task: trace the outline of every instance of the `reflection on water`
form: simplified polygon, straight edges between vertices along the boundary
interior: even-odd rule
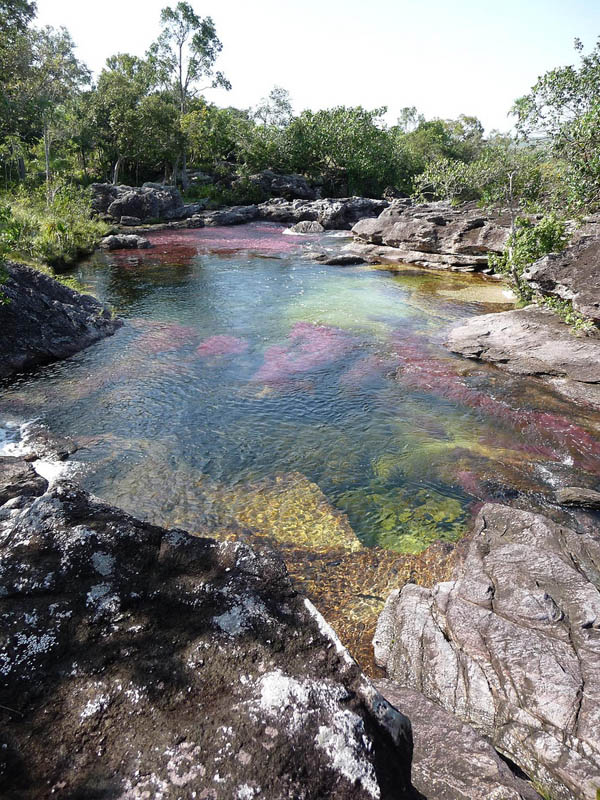
[[[533,492],[541,503],[554,487],[566,482],[596,487],[600,476],[599,416],[581,417],[539,385],[452,356],[441,346],[448,327],[459,318],[508,307],[504,286],[483,276],[363,267],[337,268],[310,263],[301,257],[306,237],[283,236],[280,226],[256,224],[234,228],[173,232],[153,236],[155,249],[130,254],[98,254],[77,269],[80,281],[128,320],[119,333],[68,360],[5,386],[0,403],[2,416],[22,420],[40,416],[54,431],[74,437],[80,443],[84,486],[99,496],[153,522],[219,536],[269,537],[280,543],[290,569],[360,657],[367,659],[369,631],[387,593],[404,580],[443,580],[451,566],[450,544],[460,537],[480,501]]]

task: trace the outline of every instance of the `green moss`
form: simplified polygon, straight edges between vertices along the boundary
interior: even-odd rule
[[[465,533],[466,513],[458,500],[444,496],[433,489],[421,489],[416,491],[398,487],[390,488],[372,483],[371,488],[350,490],[336,498],[336,505],[346,512],[354,529],[367,545],[376,545],[402,553],[420,553],[436,540],[456,541]]]

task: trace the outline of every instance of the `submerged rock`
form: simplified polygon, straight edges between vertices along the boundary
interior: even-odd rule
[[[501,217],[483,213],[480,209],[470,205],[456,209],[445,203],[435,203],[413,206],[410,200],[396,200],[375,219],[362,219],[351,229],[356,241],[344,249],[371,261],[413,263],[421,266],[436,267],[451,267],[455,269],[486,269],[488,265],[488,253],[502,253],[509,234],[509,226]]]
[[[576,337],[571,329],[552,311],[532,306],[520,309],[475,317],[451,330],[446,344],[449,349],[464,356],[491,362],[512,373],[537,376],[549,382],[557,389],[576,401],[600,408],[600,337]]]
[[[473,536],[454,581],[437,584],[432,590],[409,584],[391,594],[382,613],[374,642],[376,659],[397,684],[419,691],[475,728],[558,800],[595,800],[600,777],[600,537],[560,526],[543,516],[501,505],[485,504],[477,517]]]
[[[8,277],[0,286],[0,290],[9,302],[0,305],[0,328],[2,332],[2,346],[0,350],[0,377],[4,377],[36,366],[67,357],[97,341],[114,333],[123,323],[114,317],[108,309],[91,296],[80,294],[35,269],[8,262],[4,265]]]
[[[270,550],[256,550],[238,542],[218,542],[147,525],[92,498],[69,483],[55,483],[45,494],[0,508],[1,665],[3,681],[0,691],[0,780],[5,794],[29,800],[55,795],[63,797],[178,798],[278,798],[387,800],[414,797],[410,784],[411,741],[409,720],[390,706],[361,673],[317,610],[293,592],[282,561]]]

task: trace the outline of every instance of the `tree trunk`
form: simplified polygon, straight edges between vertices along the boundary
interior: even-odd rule
[[[26,180],[26,168],[24,158],[20,155],[18,158],[18,169],[19,177],[22,182]]]
[[[50,136],[47,124],[44,123],[43,135],[44,143],[45,167],[46,182],[47,202],[50,202],[50,184],[51,180],[50,163]]]
[[[115,164],[113,172],[113,179],[112,181],[114,185],[118,184],[120,165],[121,167],[122,157],[119,155]]]
[[[187,173],[187,155],[184,147],[182,154],[181,184],[182,188],[185,192],[189,187],[189,181]]]

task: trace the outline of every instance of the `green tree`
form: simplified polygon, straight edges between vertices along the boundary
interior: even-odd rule
[[[575,46],[581,57],[579,66],[570,65],[553,69],[540,77],[529,93],[515,102],[512,112],[517,118],[517,129],[526,139],[546,139],[555,156],[564,161],[569,204],[574,208],[597,209],[600,205],[600,39],[589,55],[584,55],[582,43],[576,39]]]
[[[231,85],[220,71],[215,71],[215,63],[222,49],[222,44],[217,35],[215,26],[211,17],[200,18],[194,11],[190,3],[181,1],[173,8],[167,7],[162,10],[160,19],[162,27],[161,34],[148,50],[148,59],[155,71],[157,81],[176,95],[179,105],[180,119],[188,112],[189,101],[199,93],[209,88],[223,87],[230,90]],[[181,173],[183,186],[187,186],[186,159],[185,142],[182,142],[181,153],[182,168]],[[200,87],[198,83],[207,81],[206,85]]]
[[[278,128],[284,128],[288,126],[293,118],[293,108],[289,92],[280,86],[275,85],[272,89],[267,98],[263,98],[255,110],[253,115],[255,120],[261,124],[267,126],[274,126]]]
[[[44,157],[47,191],[50,191],[51,175],[50,157],[53,136],[60,125],[64,104],[78,93],[90,80],[90,73],[86,66],[75,57],[74,44],[66,28],[55,29],[47,25],[33,35],[33,64],[30,77],[33,93],[36,98],[42,125],[42,134],[44,149]]]

